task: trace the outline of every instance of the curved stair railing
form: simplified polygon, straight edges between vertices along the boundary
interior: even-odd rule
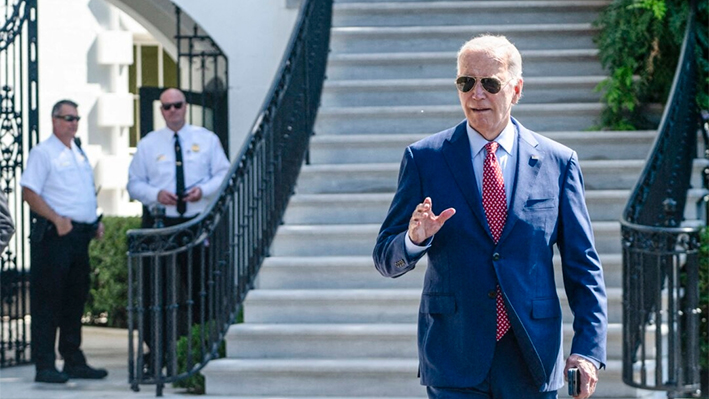
[[[698,265],[701,227],[706,223],[706,204],[697,203],[697,222],[684,221],[687,198],[697,152],[697,139],[700,119],[696,102],[697,84],[697,71],[695,51],[694,7],[692,7],[671,92],[659,128],[658,135],[643,171],[622,215],[621,226],[623,253],[623,382],[637,388],[668,391],[668,398],[680,394],[697,394],[700,385],[699,356]]]
[[[250,137],[233,163],[218,196],[200,216],[186,223],[168,228],[131,230],[128,234],[129,381],[133,390],[138,391],[140,384],[155,384],[157,396],[161,396],[165,384],[180,381],[193,376],[211,360],[219,356],[220,346],[230,325],[236,321],[246,294],[250,289],[281,222],[301,167],[306,158],[324,80],[329,43],[332,9],[332,0],[303,0],[299,16],[276,78],[252,129]],[[191,276],[198,272],[201,282],[198,299],[191,297],[192,287],[181,287],[177,275],[181,272]],[[147,362],[143,342],[146,326],[152,327],[152,355]],[[202,316],[196,325],[189,322],[197,309]],[[178,336],[189,333],[191,337],[178,344]]]

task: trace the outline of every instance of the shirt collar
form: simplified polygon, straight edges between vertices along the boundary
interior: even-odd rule
[[[510,118],[506,126],[494,141],[498,142],[501,148],[511,155],[513,150],[515,138],[516,130]],[[469,125],[466,120],[466,128],[471,148],[471,152],[473,159],[481,151],[488,142],[483,136]]]
[[[73,151],[75,146],[73,139],[72,139],[70,143],[70,147],[68,147],[53,133],[52,133],[48,140],[51,144],[55,148],[60,151],[64,150],[68,150]]]

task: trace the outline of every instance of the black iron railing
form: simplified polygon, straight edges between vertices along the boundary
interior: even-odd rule
[[[300,15],[276,79],[253,128],[249,139],[232,165],[228,176],[222,184],[219,195],[200,216],[184,224],[168,228],[132,230],[128,232],[129,248],[129,379],[133,389],[138,390],[140,384],[156,384],[158,397],[162,394],[164,384],[182,380],[195,374],[218,354],[219,346],[229,327],[234,321],[268,251],[284,213],[306,155],[321,94],[329,43],[332,0],[305,0],[301,6]],[[177,364],[177,336],[191,329],[194,335],[181,350],[189,355]],[[193,287],[179,287],[179,272],[199,277],[198,295],[193,295]],[[154,352],[146,364],[142,342],[148,325],[152,330],[151,339]],[[201,315],[195,326],[191,321],[197,312]]]
[[[23,203],[19,183],[24,166],[24,161],[29,151],[38,141],[38,95],[37,0],[5,0],[0,3],[1,24],[0,29],[0,188],[6,194],[16,229],[15,235],[7,249],[0,254],[0,367],[24,364],[30,362],[29,277],[29,243],[25,240],[29,233],[29,208]]]
[[[623,254],[623,381],[630,386],[646,389],[667,391],[670,398],[688,394],[697,395],[700,388],[699,363],[699,342],[698,277],[700,234],[701,227],[706,224],[706,204],[697,203],[695,221],[685,220],[687,197],[697,153],[697,139],[700,119],[696,103],[697,75],[695,52],[694,10],[689,17],[680,57],[672,88],[653,149],[621,219]]]

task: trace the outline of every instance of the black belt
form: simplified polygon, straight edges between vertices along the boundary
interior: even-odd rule
[[[97,221],[93,223],[89,223],[77,222],[72,220],[73,231],[74,229],[78,232],[85,232],[94,231],[98,229],[98,221]]]

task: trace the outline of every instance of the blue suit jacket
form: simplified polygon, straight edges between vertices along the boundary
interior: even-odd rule
[[[422,255],[413,259],[407,255],[404,240],[410,218],[416,206],[426,197],[431,197],[435,215],[452,206],[457,212],[434,237],[427,253],[429,259],[420,305],[418,336],[420,377],[423,385],[442,387],[474,387],[485,378],[490,368],[495,347],[496,315],[494,293],[498,282],[504,294],[512,326],[525,358],[509,360],[526,362],[541,391],[557,390],[564,385],[564,355],[562,347],[562,313],[554,279],[553,246],[557,245],[561,256],[564,283],[570,306],[574,314],[574,335],[571,352],[592,358],[604,364],[607,326],[606,296],[602,268],[595,248],[591,223],[585,202],[582,176],[575,151],[526,129],[512,118],[517,130],[517,169],[507,220],[498,244],[494,243],[486,219],[473,171],[471,153],[465,122],[413,144],[406,149],[401,165],[397,191],[379,234],[373,255],[376,268],[385,276],[397,277],[413,269]]]

